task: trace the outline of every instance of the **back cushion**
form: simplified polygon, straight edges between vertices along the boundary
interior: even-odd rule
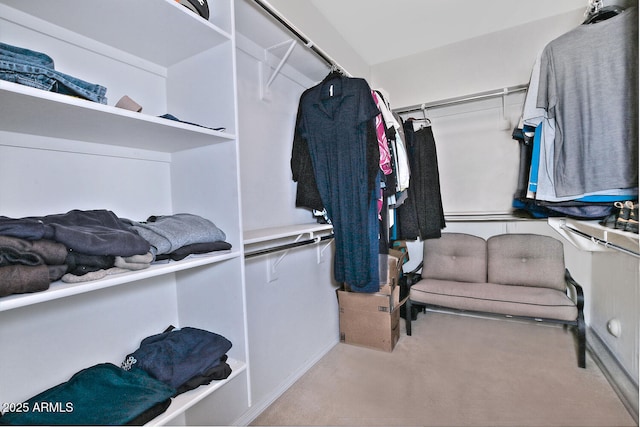
[[[487,255],[486,242],[483,238],[463,233],[442,233],[442,237],[435,239],[428,239],[424,241],[424,247],[422,275],[423,278],[468,282],[487,282]]]
[[[504,234],[489,238],[487,242],[488,258],[488,281],[492,283],[552,288],[564,291],[566,287],[565,280],[564,250],[561,242],[551,237],[532,234]]]

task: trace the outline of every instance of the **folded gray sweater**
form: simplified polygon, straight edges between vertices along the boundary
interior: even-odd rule
[[[149,242],[151,246],[151,251],[154,255],[170,253],[186,245],[190,244],[223,241],[226,239],[225,233],[221,230],[212,222],[204,218],[193,214],[181,213],[177,214],[164,216],[152,216],[145,222],[138,222],[127,220],[138,234]]]

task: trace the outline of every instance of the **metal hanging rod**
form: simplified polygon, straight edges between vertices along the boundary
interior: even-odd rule
[[[290,249],[311,244],[318,243],[322,241],[329,240],[334,238],[334,234],[333,233],[323,236],[291,243],[248,252],[245,253],[245,258],[250,258]]]
[[[298,39],[308,48],[312,51],[331,67],[335,67],[337,69],[343,70],[343,68],[341,67],[322,50],[318,47],[310,40],[301,33],[288,21],[277,12],[269,5],[261,0],[253,0],[255,4],[261,8],[274,19],[283,26]]]
[[[514,86],[488,91],[462,96],[444,99],[398,109],[394,109],[395,112],[399,114],[422,111],[429,109],[455,105],[487,99],[505,96],[514,93],[526,91],[528,87],[528,83]]]
[[[577,235],[591,241],[592,243],[603,246],[607,248],[616,250],[638,258],[640,258],[640,253],[635,252],[612,243],[598,238],[590,235],[567,225],[561,225],[561,228]]]

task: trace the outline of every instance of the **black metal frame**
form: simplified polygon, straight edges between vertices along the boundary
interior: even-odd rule
[[[565,269],[565,280],[567,284],[573,287],[575,291],[576,301],[575,301],[578,312],[576,320],[572,321],[536,317],[520,316],[469,310],[458,310],[461,311],[470,312],[490,316],[507,316],[510,318],[561,324],[573,327],[575,332],[578,346],[577,350],[578,364],[579,368],[586,368],[586,326],[584,318],[584,293],[582,287],[572,277],[568,269]],[[406,332],[408,336],[411,336],[411,311],[413,305],[421,306],[425,312],[427,307],[442,308],[450,308],[416,302],[412,302],[410,298],[410,291],[413,284],[418,282],[421,278],[418,272],[422,267],[422,261],[419,266],[409,273],[405,273],[407,290],[406,290],[408,297],[405,304],[405,313]]]

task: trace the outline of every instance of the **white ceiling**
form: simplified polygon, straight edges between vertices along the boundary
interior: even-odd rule
[[[586,9],[589,0],[303,0],[310,2],[332,25],[335,29],[369,65],[373,65],[504,29],[582,8]]]

